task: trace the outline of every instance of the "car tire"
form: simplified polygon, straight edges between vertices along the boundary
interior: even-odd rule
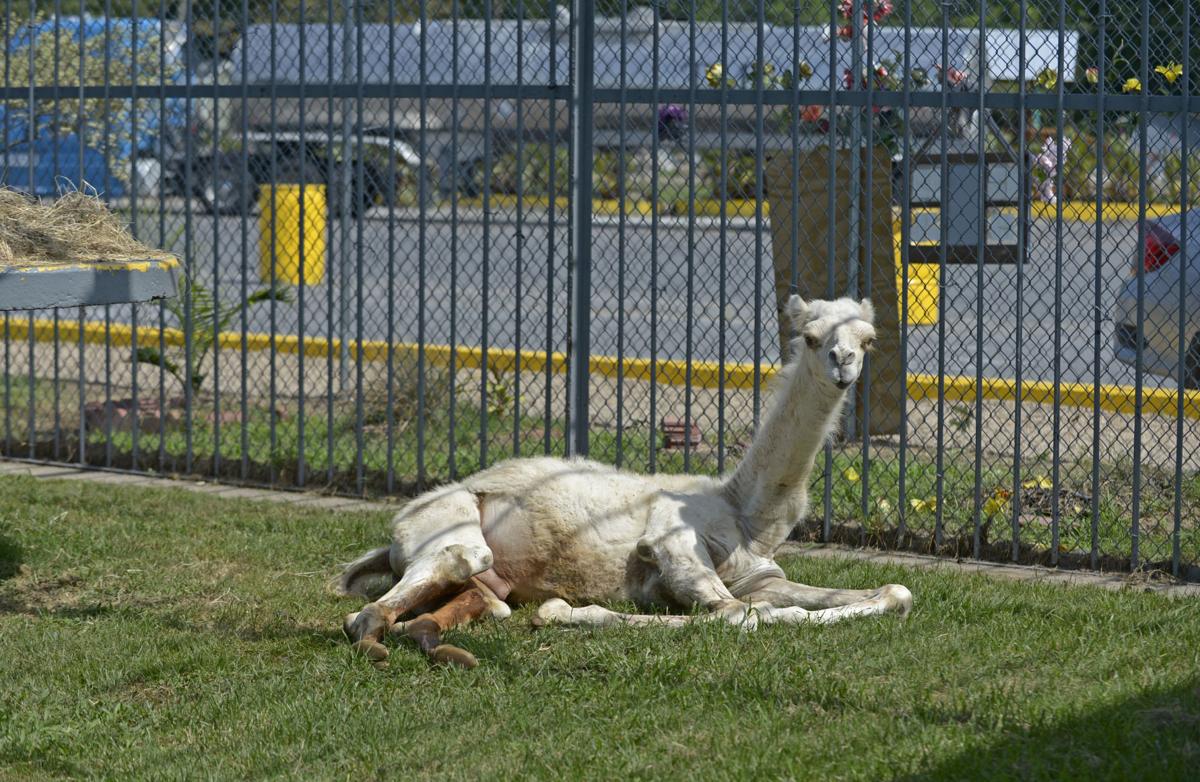
[[[1197,333],[1192,339],[1184,358],[1185,364],[1185,370],[1184,374],[1186,387],[1200,390],[1200,333]]]
[[[377,196],[381,194],[381,184],[376,168],[370,165],[363,166],[361,209],[368,210],[375,205]],[[334,181],[327,187],[327,198],[328,212],[331,217],[340,217],[343,210],[343,203],[342,199],[344,168],[343,164],[337,163],[333,168]],[[350,175],[351,185],[351,197],[349,207],[349,217],[356,218],[360,216],[359,180],[357,168],[351,163]]]
[[[229,156],[223,156],[203,162],[195,174],[193,189],[206,213],[220,215],[237,215],[248,214],[252,207],[252,194],[254,190],[249,172],[239,159]]]

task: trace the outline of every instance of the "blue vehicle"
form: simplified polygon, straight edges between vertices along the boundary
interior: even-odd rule
[[[212,181],[211,135],[202,143],[204,121],[195,99],[190,120],[183,96],[156,96],[160,76],[156,72],[153,85],[144,85],[135,105],[130,98],[118,102],[127,108],[108,113],[103,119],[89,118],[92,132],[82,134],[64,125],[55,110],[78,110],[77,85],[62,85],[61,97],[37,100],[32,121],[26,101],[0,102],[0,136],[6,141],[0,151],[0,184],[43,197],[54,197],[64,190],[90,186],[107,198],[127,197],[134,186],[144,193],[189,195],[184,190],[184,161],[191,146],[193,194],[211,209],[218,201],[212,187],[204,188],[204,183]],[[89,57],[106,47],[110,57],[127,71],[130,59],[140,52],[144,61],[166,65],[167,84],[183,84],[186,77],[187,30],[179,24],[151,18],[62,17],[20,27],[8,44],[10,62],[29,56],[29,46],[52,46],[56,32],[74,42],[87,41]],[[113,87],[128,92],[128,84]]]

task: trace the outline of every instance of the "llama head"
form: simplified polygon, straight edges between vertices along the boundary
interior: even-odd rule
[[[793,355],[808,366],[811,375],[820,382],[829,384],[840,390],[846,389],[856,381],[861,373],[865,353],[871,350],[875,339],[874,310],[869,298],[858,301],[848,298],[806,301],[793,294],[786,306],[786,312],[799,338],[794,345]]]

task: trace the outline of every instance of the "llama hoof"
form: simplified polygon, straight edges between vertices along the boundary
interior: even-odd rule
[[[367,640],[380,641],[387,633],[391,624],[380,609],[372,604],[360,611],[352,620],[347,616],[348,626],[344,626],[344,631],[349,639],[353,641]]]
[[[386,647],[374,640],[363,639],[352,644],[352,650],[358,655],[364,657],[373,664],[383,662],[387,659],[389,653]]]
[[[449,665],[466,669],[472,669],[478,666],[477,658],[468,651],[449,644],[440,644],[429,652],[430,659],[437,664]]]
[[[878,597],[883,603],[887,611],[896,613],[902,618],[906,618],[911,611],[913,604],[913,597],[911,592],[904,586],[897,584],[891,584],[881,587],[878,593]]]
[[[730,600],[717,607],[713,612],[715,618],[722,620],[731,625],[746,630],[756,630],[759,618],[759,612],[753,605],[737,600]]]
[[[571,614],[571,606],[563,600],[558,598],[552,598],[542,603],[531,621],[534,627],[543,627],[557,623],[568,622]]]
[[[344,618],[342,628],[343,632],[347,639],[353,641],[352,629],[354,624],[358,617],[360,612],[350,612]]]

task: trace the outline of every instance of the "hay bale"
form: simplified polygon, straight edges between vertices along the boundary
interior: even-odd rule
[[[167,259],[174,256],[143,244],[132,236],[126,224],[97,197],[79,192],[73,192],[53,201],[46,202],[12,189],[0,189],[0,267],[15,267],[45,266],[66,263],[99,263],[117,261]]]

